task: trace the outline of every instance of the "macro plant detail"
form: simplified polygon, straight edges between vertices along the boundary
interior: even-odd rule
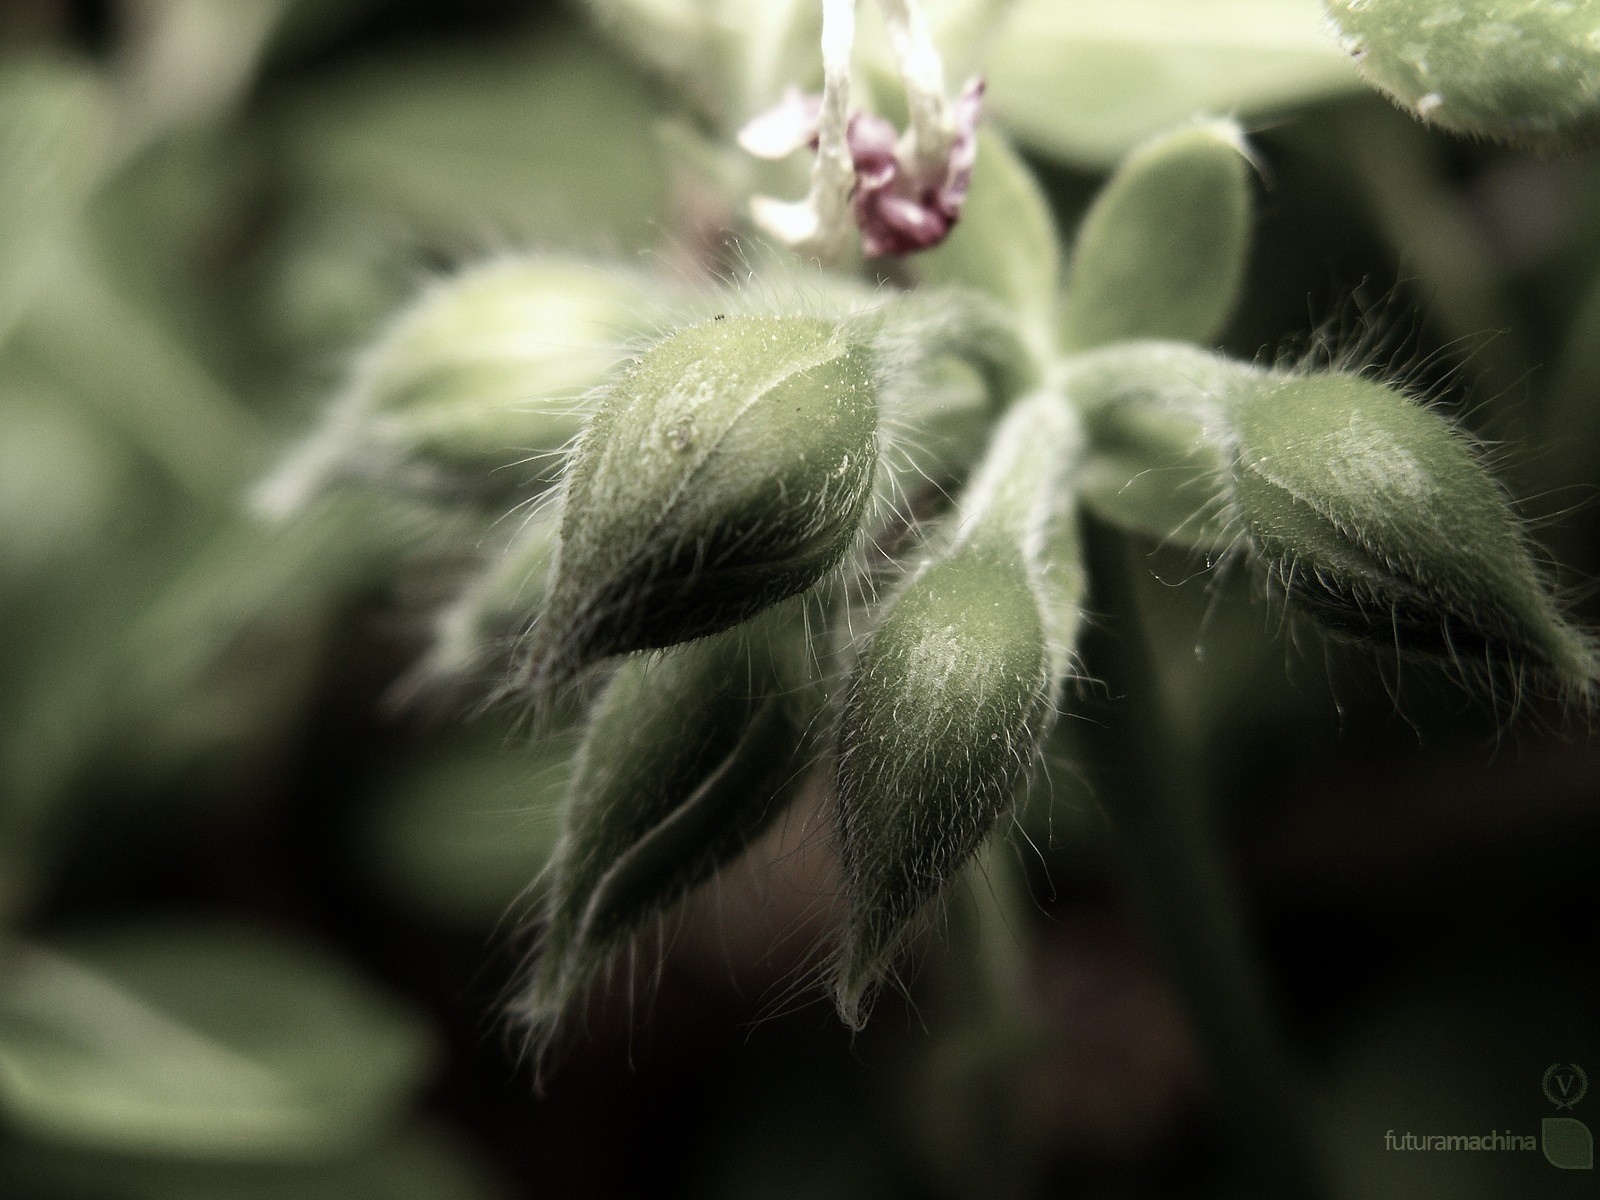
[[[543,1055],[585,987],[666,909],[777,819],[809,773],[832,798],[845,913],[829,978],[841,1017],[856,1028],[945,893],[1008,819],[1062,709],[1070,712],[1089,582],[1077,532],[1083,513],[1248,565],[1295,620],[1408,659],[1445,661],[1468,685],[1589,698],[1598,666],[1592,641],[1564,616],[1529,548],[1522,524],[1469,437],[1398,381],[1358,366],[1268,368],[1205,349],[1233,310],[1249,249],[1255,152],[1238,122],[1207,118],[1151,139],[1127,157],[1084,216],[1066,254],[1029,173],[995,127],[978,134],[982,79],[951,99],[926,15],[905,0],[880,5],[909,123],[904,134],[851,102],[857,5],[833,0],[821,7],[822,94],[791,90],[738,129],[738,149],[777,161],[810,147],[810,192],[799,202],[750,197],[752,223],[787,247],[753,260],[736,279],[654,284],[601,265],[508,260],[439,284],[363,359],[353,400],[315,440],[382,481],[439,473],[473,446],[482,492],[521,490],[517,535],[454,606],[430,661],[499,670],[486,695],[583,725],[559,849],[549,869],[530,985],[516,1005]],[[930,467],[913,460],[939,433],[939,372],[966,372],[988,428]],[[1383,45],[1414,36],[1394,23],[1419,6],[1377,4],[1335,12],[1377,72]],[[606,358],[574,336],[609,308],[623,334],[651,307],[658,326]],[[853,241],[868,260],[901,257],[912,280],[872,290],[849,260]],[[607,679],[590,716],[562,696],[584,679]],[[1004,253],[938,253],[955,232]],[[539,352],[518,357],[516,330],[538,327]]]
[[[1086,1190],[1158,1144],[1219,1194],[1365,1195],[1335,1077],[1370,1101],[1386,1068],[1417,1068],[1402,1034],[1335,1026],[1376,979],[1403,986],[1449,956],[1448,936],[1373,934],[1399,911],[1476,894],[1458,859],[1489,863],[1507,928],[1592,982],[1561,915],[1583,913],[1592,727],[1600,685],[1591,490],[1600,478],[1600,246],[1588,208],[1600,191],[1600,0],[571,0],[563,6],[279,0],[39,0],[0,29],[0,611],[10,623],[0,738],[0,1120],[0,1194],[104,1197],[446,1194],[494,1200],[444,1126],[478,1120],[484,1075],[513,1075],[517,1117],[471,1134],[521,1172],[520,1120],[576,1145],[609,1056],[676,1078],[717,1038],[764,1040],[813,1003],[828,1016],[790,1066],[752,1055],[710,1087],[786,1071],[808,1086],[737,1115],[754,1145],[803,1112],[793,1140],[915,1159],[930,1196],[1044,1196],[1051,1154],[1080,1155]],[[1577,1064],[1589,1045],[1531,1001],[1505,1046]],[[879,1074],[835,1107],[818,1045]],[[1487,798],[1491,768],[1545,800],[1509,815]],[[1417,1072],[1417,1109],[1444,1129],[1454,1091]],[[1130,1194],[1168,1195],[1160,1156],[1129,1169]],[[1502,1030],[1461,1032],[1424,1009],[1424,1035],[1495,1046]],[[922,1195],[882,1167],[862,1195]],[[1517,774],[1524,738],[1564,753]],[[1498,988],[1523,962],[1483,952]],[[1142,1141],[1126,1112],[1170,1121]]]

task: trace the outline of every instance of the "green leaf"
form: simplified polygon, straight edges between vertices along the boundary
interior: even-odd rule
[[[833,990],[840,1015],[853,1029],[862,1027],[873,995],[927,906],[978,851],[1013,800],[1053,720],[1057,693],[1070,671],[1081,621],[1084,578],[1075,540],[1075,517],[1067,484],[1079,447],[1072,411],[1059,396],[1043,391],[1014,405],[926,558],[880,610],[848,682],[839,720],[836,777],[839,847],[850,918],[834,966]]]
[[[1013,135],[1032,149],[1090,168],[1109,167],[1142,142],[1198,113],[1254,118],[1360,88],[1359,77],[1326,38],[1316,6],[1302,0],[1021,0],[998,34],[986,60],[993,109]]]
[[[4,343],[48,273],[98,179],[108,139],[109,113],[100,82],[88,69],[71,62],[42,59],[17,59],[0,65],[0,346]]]
[[[180,924],[124,924],[81,933],[49,949],[14,946],[0,993],[0,1107],[10,1121],[42,1138],[94,1149],[195,1158],[302,1158],[346,1151],[378,1133],[396,1117],[427,1073],[433,1054],[427,1029],[325,952],[252,927],[191,922]]]
[[[262,1162],[218,1163],[91,1153],[76,1147],[68,1150],[18,1139],[0,1149],[0,1189],[35,1200],[444,1200],[503,1200],[507,1193],[488,1166],[448,1129],[419,1123],[348,1156],[303,1163]]]
[[[1600,3],[1595,0],[1469,0],[1447,4],[1434,0],[1324,0],[1347,50],[1365,78],[1418,119],[1456,133],[1548,149],[1589,144],[1600,131]]]
[[[1077,236],[1060,322],[1063,348],[1077,351],[1120,340],[1155,338],[1207,343],[1219,333],[1232,309],[1244,276],[1249,247],[1251,214],[1249,149],[1237,124],[1217,120],[1170,133],[1140,148],[1121,166],[1085,216]]]
[[[920,279],[928,283],[966,286],[994,298],[1015,316],[1022,327],[1022,337],[1037,354],[1048,354],[1060,273],[1060,250],[1049,205],[1032,173],[1001,134],[991,129],[980,133],[972,185],[959,223],[945,242],[912,260]]]
[[[300,94],[283,117],[292,169],[325,202],[359,201],[369,211],[396,215],[428,237],[456,250],[514,238],[591,248],[602,240],[637,248],[657,241],[666,211],[666,184],[653,127],[656,105],[639,79],[585,40],[563,35],[502,49],[389,59],[363,71],[347,71]]]

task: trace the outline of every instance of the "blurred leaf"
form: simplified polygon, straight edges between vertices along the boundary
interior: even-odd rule
[[[178,129],[204,123],[227,113],[253,80],[261,55],[284,13],[297,0],[125,0],[127,32],[121,48],[124,79],[122,91],[124,154]]]
[[[98,81],[88,69],[70,62],[44,59],[22,59],[0,64],[0,345],[5,341],[48,269],[95,183],[107,138],[107,111]]]
[[[1144,140],[1196,114],[1256,117],[1364,87],[1355,71],[1323,28],[1320,5],[1304,0],[1021,0],[995,39],[986,61],[993,109],[1018,140],[1043,153],[1089,168],[1107,168]]]
[[[353,1148],[392,1121],[428,1072],[433,1053],[427,1028],[323,951],[249,926],[190,921],[182,924],[119,924],[65,939],[54,949],[15,947],[8,953],[0,996],[0,1108],[12,1122],[45,1138],[102,1149],[201,1158],[320,1156]]]
[[[399,214],[446,245],[535,236],[591,249],[607,240],[636,248],[655,239],[666,208],[664,174],[652,128],[655,106],[639,80],[589,43],[561,35],[530,45],[393,60],[307,89],[285,115],[289,152],[306,184],[325,199]]]
[[[73,409],[71,400],[45,380],[19,370],[13,356],[0,367],[0,604],[43,574],[68,571],[111,539],[134,494],[131,463],[117,441]]]
[[[312,1163],[215,1164],[70,1152],[34,1143],[16,1143],[0,1152],[0,1189],[10,1182],[31,1200],[501,1200],[507,1193],[473,1152],[447,1131],[431,1125],[417,1125],[348,1157]]]
[[[375,789],[362,823],[360,852],[377,886],[403,904],[448,922],[485,928],[500,919],[537,880],[555,848],[560,832],[559,808],[566,791],[574,747],[569,740],[545,740],[528,747],[507,746],[500,739],[481,746],[456,748],[401,762]]]
[[[234,309],[243,308],[225,290],[240,242],[253,234],[248,222],[262,184],[257,162],[241,139],[221,131],[197,132],[165,139],[107,179],[86,212],[85,252],[109,288],[141,316],[186,348],[217,376],[234,383],[241,358],[248,354],[247,332]]]
[[[140,307],[130,304],[107,283],[98,265],[81,254],[64,255],[17,334],[20,343],[62,383],[197,498],[220,499],[235,491],[258,465],[264,445],[263,431],[236,398]]]
[[[649,66],[680,88],[696,107],[729,132],[776,102],[786,86],[808,87],[820,81],[820,5],[806,0],[585,0],[597,28],[632,57]]]
[[[327,373],[331,367],[341,367],[365,339],[373,337],[385,321],[413,295],[424,272],[425,257],[406,221],[396,213],[312,204],[292,215],[276,233],[257,267],[263,277],[259,293],[266,336],[282,350],[293,368]]]

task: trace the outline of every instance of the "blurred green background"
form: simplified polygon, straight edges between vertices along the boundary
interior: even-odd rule
[[[623,965],[538,1094],[497,1014],[528,944],[517,919],[554,835],[565,748],[535,741],[510,717],[397,707],[392,696],[451,583],[455,534],[422,506],[354,488],[285,527],[251,516],[248,491],[313,422],[381,321],[431,277],[504,249],[553,249],[662,262],[698,254],[721,227],[715,146],[764,96],[717,105],[715,63],[764,17],[761,0],[553,5],[495,0],[9,0],[0,12],[0,1196],[78,1198],[1228,1196],[1259,1193],[1271,1114],[1233,1110],[1164,971],[1170,938],[1133,904],[1103,810],[1118,798],[1094,767],[1150,753],[1143,786],[1181,783],[1231,868],[1338,1192],[1359,1197],[1593,1195],[1593,1174],[1550,1168],[1537,1153],[1393,1153],[1384,1133],[1536,1132],[1548,1065],[1575,1061],[1600,1080],[1600,747],[1552,710],[1466,696],[1442,678],[1284,633],[1244,578],[1216,579],[1182,556],[1101,532],[1095,553],[1127,578],[1100,606],[1088,664],[1114,681],[1085,693],[1014,839],[1036,903],[1006,916],[1018,992],[1035,1020],[1022,1044],[998,1044],[963,1020],[963,965],[932,954],[911,990],[852,1040],[810,985],[815,943],[832,922],[827,842],[808,803],[661,931],[666,954]],[[1586,625],[1600,624],[1592,581],[1600,576],[1600,154],[1548,159],[1431,136],[1360,88],[1302,0],[1023,0],[992,39],[963,41],[990,74],[993,113],[1030,154],[1068,230],[1111,164],[1134,143],[1200,109],[1243,114],[1264,162],[1250,283],[1225,345],[1244,357],[1341,347],[1404,372],[1486,439]],[[1136,625],[1149,640],[1140,699],[1114,685]],[[639,15],[690,29],[678,45]],[[1600,1121],[1600,1093],[1570,1115]]]

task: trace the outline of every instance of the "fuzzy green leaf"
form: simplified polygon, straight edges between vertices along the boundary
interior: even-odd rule
[[[481,478],[495,473],[536,475],[553,471],[551,456],[582,430],[586,396],[622,359],[627,340],[641,332],[647,317],[643,283],[615,270],[576,260],[514,258],[487,263],[433,288],[391,326],[365,357],[357,386],[361,404],[372,413],[375,439],[408,457],[438,462]]]
[[[1544,148],[1589,144],[1600,131],[1600,3],[1595,0],[1466,0],[1449,4],[1433,0],[1324,0],[1341,36],[1340,40],[1367,80],[1420,120],[1460,134]]]
[[[1112,178],[1086,216],[1078,232],[1061,319],[1061,343],[1068,349],[1079,350],[1121,340],[1152,337],[1207,344],[1221,331],[1235,303],[1248,257],[1251,214],[1248,150],[1240,128],[1231,122],[1211,122],[1167,134],[1136,151]]]
[[[393,321],[361,358],[349,391],[322,426],[263,487],[263,504],[280,513],[301,507],[340,476],[375,476],[423,489],[485,501],[526,494],[554,480],[563,448],[580,432],[598,386],[625,358],[627,342],[650,321],[645,281],[626,272],[577,259],[544,256],[503,258],[479,265],[433,286]]]

